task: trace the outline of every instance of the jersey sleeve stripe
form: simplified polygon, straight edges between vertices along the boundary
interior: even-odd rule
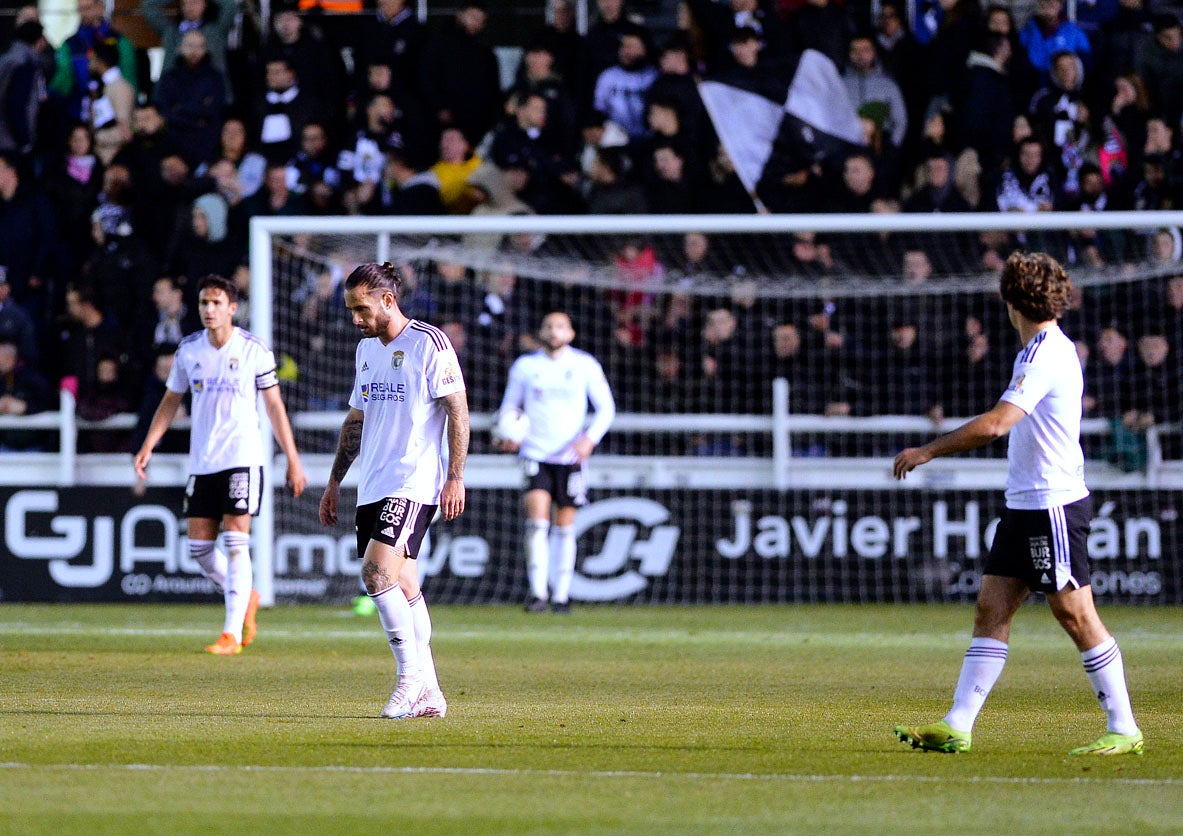
[[[441,351],[447,349],[447,340],[442,331],[433,327],[420,322],[416,320],[411,322],[410,327],[415,330],[427,334],[431,339],[437,351]]]
[[[1034,341],[1024,352],[1020,362],[1027,363],[1032,362],[1039,347],[1045,339],[1047,332],[1043,330],[1035,339]]]
[[[416,320],[411,323],[414,328],[432,336],[433,340],[442,346],[446,346],[446,335],[439,329],[433,326],[423,322]]]
[[[240,330],[243,336],[247,341],[255,344],[265,349],[267,348],[266,344],[262,339],[248,331],[241,329]]]
[[[193,342],[201,338],[205,333],[204,328],[182,338],[178,346],[179,347]]]

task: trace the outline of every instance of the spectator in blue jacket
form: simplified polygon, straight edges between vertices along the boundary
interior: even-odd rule
[[[1081,28],[1064,16],[1064,0],[1038,0],[1035,14],[1020,31],[1020,40],[1027,52],[1031,64],[1045,79],[1051,67],[1053,56],[1058,53],[1069,52],[1076,54],[1088,68],[1091,63],[1091,46],[1087,36]]]

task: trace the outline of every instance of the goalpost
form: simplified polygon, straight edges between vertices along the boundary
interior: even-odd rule
[[[594,506],[582,513],[577,599],[666,602],[814,600],[958,600],[974,592],[973,564],[985,547],[1005,471],[1004,444],[967,458],[934,462],[901,488],[886,477],[893,453],[988,407],[1005,387],[1016,350],[999,302],[992,252],[1019,246],[1048,250],[1065,262],[1079,291],[1063,327],[1079,344],[1087,375],[1119,331],[1140,404],[1156,405],[1152,373],[1141,374],[1143,336],[1165,335],[1174,369],[1183,351],[1176,329],[1183,315],[1183,267],[1173,249],[1183,212],[1062,214],[352,218],[253,218],[251,224],[250,326],[294,372],[284,391],[311,484],[300,501],[282,495],[282,479],[269,479],[253,548],[263,600],[345,599],[358,589],[351,531],[322,532],[314,520],[350,389],[356,333],[341,302],[340,283],[358,262],[391,260],[404,271],[403,309],[448,331],[459,350],[473,412],[469,527],[439,526],[420,566],[435,600],[512,602],[525,586],[518,552],[520,475],[512,458],[493,451],[487,433],[509,362],[527,347],[541,313],[559,307],[573,314],[579,345],[600,358],[616,394],[620,416],[591,463]],[[1090,485],[1104,498],[1096,551],[1114,562],[1100,593],[1117,600],[1183,600],[1177,567],[1164,565],[1175,525],[1156,508],[1183,485],[1177,415],[1159,416],[1150,428],[1124,427],[1117,391],[1092,390],[1084,430]]]

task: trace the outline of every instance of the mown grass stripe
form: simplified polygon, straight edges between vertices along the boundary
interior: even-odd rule
[[[578,778],[611,779],[742,781],[757,781],[811,783],[887,783],[906,782],[1005,785],[1092,785],[1173,786],[1183,785],[1183,778],[1131,778],[1003,776],[961,776],[804,774],[790,773],[727,773],[611,770],[523,769],[463,767],[404,767],[328,765],[316,766],[199,764],[195,765],[148,764],[35,764],[11,762],[0,764],[0,769],[13,770],[167,772],[313,773],[435,775]]]

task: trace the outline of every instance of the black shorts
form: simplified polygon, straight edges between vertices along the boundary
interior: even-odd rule
[[[525,490],[543,490],[550,495],[553,503],[559,508],[580,507],[588,505],[586,472],[583,464],[555,464],[535,461],[527,459],[523,463],[526,486]]]
[[[1068,587],[1079,588],[1090,584],[1087,544],[1090,523],[1093,516],[1091,496],[1068,505],[1038,510],[1004,509],[982,573],[1022,579],[1031,590],[1053,594]]]
[[[370,541],[374,540],[392,547],[405,546],[408,558],[416,559],[424,537],[437,509],[437,505],[426,505],[404,498],[388,497],[380,501],[357,506],[355,517],[355,528],[359,558],[363,558]]]
[[[182,512],[186,518],[219,519],[226,515],[242,515],[259,516],[263,487],[263,466],[254,466],[229,469],[211,474],[190,475],[186,486]]]

